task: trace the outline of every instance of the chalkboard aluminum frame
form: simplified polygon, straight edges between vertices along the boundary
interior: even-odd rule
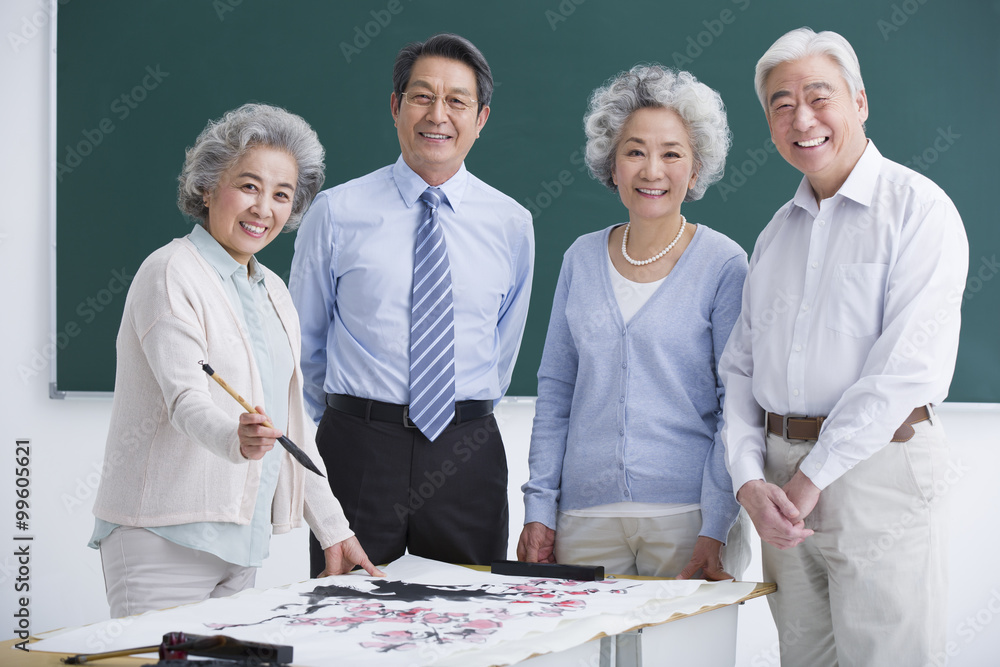
[[[58,24],[59,2],[51,0],[50,38],[49,47],[49,137],[48,155],[49,159],[49,186],[47,195],[49,207],[49,274],[50,278],[49,301],[49,341],[55,348],[49,361],[49,398],[63,400],[69,398],[86,398],[109,399],[113,396],[113,391],[62,391],[58,389],[57,382],[58,347],[57,292],[57,199],[56,194],[57,182],[57,128],[58,106],[57,94]]]

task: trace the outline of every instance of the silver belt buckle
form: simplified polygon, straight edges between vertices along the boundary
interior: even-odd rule
[[[403,405],[402,425],[406,428],[417,428],[413,421],[409,417],[409,405]]]

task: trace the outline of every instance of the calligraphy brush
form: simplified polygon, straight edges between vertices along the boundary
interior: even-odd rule
[[[94,661],[143,653],[157,652],[161,660],[186,660],[189,655],[219,658],[223,660],[237,661],[228,664],[286,665],[292,662],[293,654],[293,646],[259,643],[239,640],[223,635],[206,636],[189,634],[181,632],[171,632],[163,635],[163,641],[157,645],[91,654],[82,654],[66,657],[61,660],[64,664],[88,664]],[[198,664],[192,660],[192,665]]]
[[[285,436],[281,435],[277,440],[296,460],[306,468],[320,476],[325,477],[310,459],[306,453],[301,450],[298,446]],[[239,402],[242,407],[249,413],[259,413],[246,401],[237,393],[220,377],[215,372],[207,362],[199,361],[204,371],[211,377],[226,391]],[[266,421],[262,425],[269,428],[274,428],[270,422]]]

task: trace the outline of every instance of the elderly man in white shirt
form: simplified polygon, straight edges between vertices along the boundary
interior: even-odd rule
[[[802,28],[783,35],[758,61],[755,84],[779,154],[805,175],[793,199],[779,210],[757,240],[743,294],[743,308],[719,366],[727,394],[722,435],[736,494],[763,539],[764,578],[778,583],[778,593],[768,597],[779,633],[782,665],[923,665],[944,648],[946,596],[944,491],[948,462],[947,441],[933,406],[946,399],[959,343],[960,309],[968,267],[968,243],[960,216],[948,196],[929,179],[883,157],[864,133],[868,105],[857,57],[842,35]]]

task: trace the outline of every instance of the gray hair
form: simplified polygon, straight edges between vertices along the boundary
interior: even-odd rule
[[[321,188],[325,178],[324,150],[315,132],[304,119],[281,108],[263,104],[249,103],[226,113],[220,120],[210,121],[196,139],[195,144],[187,149],[185,162],[179,180],[177,204],[182,213],[202,222],[208,219],[208,210],[204,202],[205,195],[215,190],[223,174],[251,149],[262,146],[284,150],[295,159],[298,175],[291,213],[283,231],[291,231],[297,227],[305,211]]]
[[[677,71],[653,64],[635,66],[629,71],[620,73],[592,94],[584,123],[587,137],[586,160],[592,176],[613,191],[618,191],[612,179],[615,163],[615,156],[624,126],[635,111],[642,108],[665,108],[678,113],[688,131],[694,159],[694,169],[698,176],[694,186],[686,194],[685,201],[693,201],[701,198],[710,186],[722,177],[732,138],[727,121],[725,107],[719,94],[686,71]]]
[[[766,87],[767,79],[773,69],[783,63],[817,55],[829,57],[835,62],[848,86],[853,101],[864,88],[858,58],[850,43],[840,34],[830,31],[817,33],[805,26],[785,33],[767,50],[757,63],[755,73],[755,86],[757,95],[763,108],[767,112]]]

